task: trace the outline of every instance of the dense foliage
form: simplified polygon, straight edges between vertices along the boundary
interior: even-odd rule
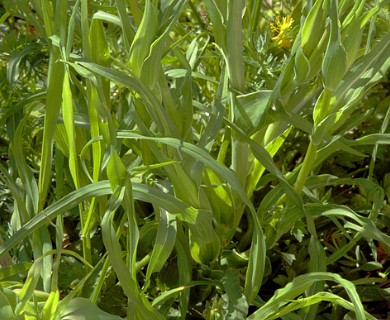
[[[390,104],[388,71],[390,64],[390,18],[388,1],[316,0],[279,1],[241,0],[70,0],[1,0],[0,13],[0,319],[273,319],[389,319],[390,227],[390,135],[388,131]]]

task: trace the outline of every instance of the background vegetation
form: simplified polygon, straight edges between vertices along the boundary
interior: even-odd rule
[[[315,1],[205,0],[122,0],[110,1],[64,0],[0,1],[0,179],[0,213],[0,319],[239,319],[389,319],[390,225],[389,109],[390,21],[388,1],[319,0]]]

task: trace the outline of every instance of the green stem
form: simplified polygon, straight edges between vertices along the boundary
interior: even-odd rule
[[[311,141],[308,148],[306,155],[299,172],[297,180],[295,184],[295,190],[299,193],[301,193],[305,185],[307,179],[313,167],[316,157],[317,150],[318,146]],[[306,214],[307,225],[309,233],[315,238],[317,238],[317,234],[314,221],[314,218]]]
[[[235,116],[236,92],[244,92],[245,88],[245,81],[243,57],[242,34],[242,23],[241,18],[244,1],[229,0],[227,4],[227,21],[226,34],[229,39],[226,39],[226,50],[225,54],[230,85],[232,90],[230,94],[231,102],[231,120],[235,121]],[[243,186],[245,186],[249,170],[249,146],[233,133],[232,136],[232,168],[236,173],[238,178]],[[239,217],[241,215],[240,211],[244,209],[240,204],[237,208]]]
[[[228,5],[227,17],[226,38],[226,58],[227,62],[229,79],[231,87],[234,91],[243,92],[245,89],[245,83],[244,66],[243,57],[242,34],[242,23],[241,18],[243,7],[243,1],[239,0],[229,0],[227,5]]]
[[[80,219],[81,229],[84,235],[81,239],[83,252],[83,257],[88,263],[92,265],[92,248],[89,230],[85,228],[86,222],[88,219],[88,214],[85,214],[82,205],[79,205]],[[80,11],[81,9],[81,18],[82,42],[84,55],[87,59],[91,57],[91,47],[88,35],[89,35],[89,30],[88,9],[88,1],[82,1]],[[96,179],[97,175],[96,171],[98,170],[97,164],[100,165],[96,158],[97,152],[100,147],[100,143],[92,145],[93,150],[94,170],[93,174]],[[97,131],[96,133],[96,124],[93,120],[91,125],[92,129],[92,137],[96,136],[100,133]],[[87,89],[89,97],[90,98],[92,87],[90,83],[87,84]],[[92,269],[86,266],[85,271],[87,275]]]
[[[295,190],[299,193],[301,193],[304,187],[306,180],[308,177],[315,161],[316,157],[317,150],[317,146],[311,141],[310,142],[307,151],[307,152],[298,175],[297,182],[296,180],[295,186]]]
[[[245,88],[244,67],[242,53],[242,36],[241,15],[243,7],[243,1],[229,0],[227,6],[227,20],[226,35],[230,37],[226,41],[226,51],[225,53],[230,85],[232,89],[231,96],[231,119],[233,122],[235,118],[234,109],[236,92],[243,92]],[[249,152],[248,145],[240,140],[240,139],[233,134],[232,137],[232,168],[237,174],[243,186],[248,172],[248,156]]]

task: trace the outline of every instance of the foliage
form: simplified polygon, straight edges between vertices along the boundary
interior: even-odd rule
[[[388,157],[389,89],[390,44],[389,7],[388,1],[279,1],[195,0],[39,1],[5,0],[0,6],[1,183],[0,188],[1,231],[0,262],[0,319],[89,319],[91,314],[100,319],[372,319],[388,317],[390,229],[390,178]]]

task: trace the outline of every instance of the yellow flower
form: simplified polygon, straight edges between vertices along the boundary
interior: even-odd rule
[[[281,20],[279,16],[277,17],[276,18],[276,22],[275,24],[271,23],[270,28],[275,32],[276,36],[271,39],[276,43],[279,48],[290,48],[294,37],[292,33],[292,25],[294,21],[289,15],[288,15]]]

